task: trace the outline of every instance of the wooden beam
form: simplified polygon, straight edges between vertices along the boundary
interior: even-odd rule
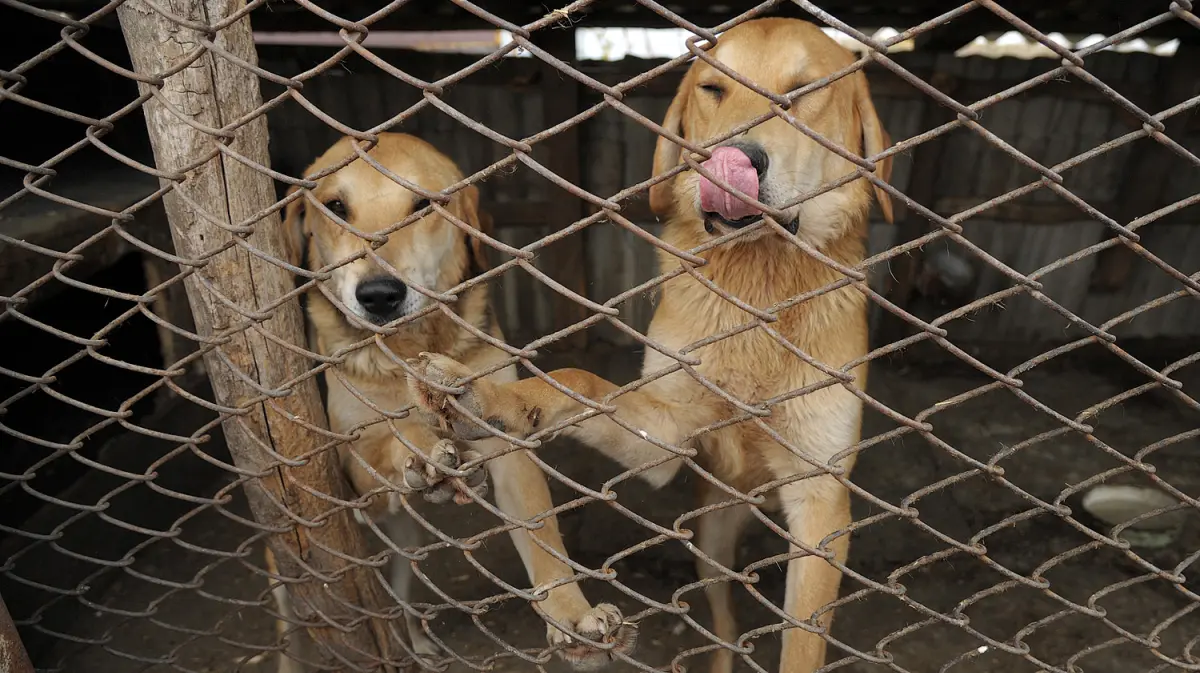
[[[63,252],[69,251],[111,225],[111,219],[99,214],[53,202],[36,195],[28,195],[0,210],[0,232],[15,240]],[[156,188],[155,179],[121,167],[87,174],[87,179],[57,178],[49,182],[48,191],[108,210],[120,211],[149,196]],[[29,292],[28,286],[52,271],[56,259],[19,245],[0,243],[0,296],[12,296],[18,293],[28,302],[45,301],[67,286],[57,281],[44,284]],[[74,278],[84,278],[109,266],[136,248],[119,236],[109,235],[96,240],[85,249],[82,259],[72,264],[64,273]],[[125,229],[143,241],[154,226],[165,226],[165,215],[160,204],[153,204],[141,210]]]
[[[462,82],[474,86],[495,86],[528,89],[531,81],[548,74],[556,84],[569,82],[576,87],[585,104],[595,104],[603,95],[579,84],[555,71],[549,74],[537,59],[507,58],[467,77]],[[412,76],[428,81],[435,81],[467,68],[479,60],[478,55],[438,54],[401,50],[385,50],[388,60]],[[608,86],[615,86],[662,65],[667,59],[626,58],[615,62],[591,61],[573,63],[582,73]],[[286,47],[271,45],[259,47],[260,55],[265,63],[290,63],[289,70],[278,74],[291,75],[313,67],[328,58],[330,50],[308,47]],[[873,96],[879,98],[924,99],[925,94],[880,65],[871,62],[863,69],[870,81]],[[1111,102],[1107,97],[1090,84],[1076,79],[1064,78],[1044,83],[1020,96],[1060,96],[1088,102]],[[1031,79],[1006,77],[975,80],[956,78],[953,82],[956,99],[967,105],[1013,87]],[[673,97],[687,66],[680,66],[645,83],[630,91],[640,96]],[[910,52],[891,55],[893,61],[928,83],[935,75],[922,56]],[[1122,81],[1119,86],[1121,94],[1136,104],[1146,103],[1157,89],[1152,82]],[[375,67],[356,55],[350,55],[341,63],[352,72],[369,71]],[[1058,62],[1044,58],[1042,73],[1056,68]],[[945,73],[936,75],[945,83]]]
[[[0,231],[14,240],[64,252],[69,251],[112,225],[112,220],[102,215],[49,201],[31,194],[5,208],[0,218]],[[52,181],[48,188],[60,195],[113,211],[122,211],[152,194],[157,187],[155,178],[124,167],[110,167],[103,171],[82,172],[80,177]],[[0,243],[0,296],[20,295],[27,304],[46,301],[68,286],[56,281],[31,287],[52,271],[56,259],[22,246]],[[109,267],[128,254],[140,253],[149,290],[181,273],[178,265],[134,246],[118,235],[111,234],[92,242],[83,252],[82,259],[71,263],[63,272],[66,276],[82,279]],[[122,225],[128,234],[168,254],[174,250],[166,215],[161,202],[155,202],[137,211],[133,220]],[[158,316],[185,330],[192,330],[194,326],[182,283],[174,283],[156,296],[152,308]],[[159,334],[164,366],[168,367],[196,349],[196,343],[160,326]]]
[[[144,94],[157,93],[143,107],[157,168],[169,175],[185,172],[163,198],[178,256],[207,262],[186,283],[198,334],[215,344],[204,359],[217,405],[232,410],[221,419],[230,454],[238,468],[258,477],[246,480],[245,488],[253,516],[263,531],[281,531],[266,538],[281,575],[296,580],[286,584],[294,611],[325,655],[325,666],[388,672],[412,668],[396,641],[408,639],[404,619],[362,618],[385,613],[392,605],[370,566],[351,560],[368,558],[366,539],[348,509],[333,506],[329,499],[348,500],[351,496],[328,436],[328,425],[315,377],[303,378],[282,394],[268,392],[308,372],[308,358],[276,343],[305,344],[305,326],[298,300],[270,308],[269,318],[247,325],[247,316],[263,311],[295,288],[292,273],[237,246],[229,226],[253,221],[254,230],[244,240],[263,255],[286,260],[285,236],[277,213],[253,220],[276,202],[272,177],[216,151],[220,143],[258,165],[269,165],[266,118],[261,115],[233,130],[229,138],[219,139],[202,129],[220,128],[262,106],[257,75],[237,62],[257,63],[248,16],[234,22],[209,38],[167,16],[206,26],[220,22],[237,10],[236,4],[218,0],[175,0],[168,16],[141,0],[128,0],[117,9],[134,69],[147,79],[138,86]],[[207,38],[232,57],[206,53],[196,59],[190,53]]]
[[[482,57],[476,54],[432,53],[399,49],[375,49],[376,53],[411,76],[428,81],[436,81],[458,72],[478,62]],[[300,46],[271,44],[257,46],[260,60],[264,65],[271,64],[284,69],[276,73],[282,76],[292,76],[315,67],[331,57],[331,49],[326,47]],[[527,86],[540,74],[542,66],[536,58],[503,58],[493,65],[468,75],[462,82],[482,86]],[[356,73],[378,71],[375,65],[355,54],[349,54],[338,63],[352,74]]]
[[[581,231],[543,249],[540,255],[546,263],[545,273],[579,296],[587,296],[586,261],[584,238]],[[546,63],[542,63],[543,128],[548,128],[572,117],[580,111],[580,83]],[[580,127],[574,126],[537,145],[535,158],[560,178],[578,187],[581,183]],[[562,188],[551,184],[543,220],[559,230],[585,217],[584,201]],[[535,32],[535,44],[566,63],[575,63],[575,33],[573,29],[556,29]],[[590,315],[587,308],[559,292],[554,291],[552,325],[555,330],[565,329],[586,319]],[[587,343],[587,331],[577,331],[559,342],[562,346],[573,349],[584,349]]]
[[[435,81],[465,69],[479,60],[479,55],[431,53],[402,50],[383,50],[390,61],[412,76],[428,81]],[[529,88],[529,82],[544,72],[544,66],[534,58],[505,58],[492,66],[469,75],[462,82],[477,86],[507,86]],[[615,62],[589,61],[572,63],[578,70],[608,86],[618,85],[665,63],[667,59],[645,59],[630,57]],[[268,45],[258,47],[264,63],[292,62],[291,69],[299,72],[315,66],[328,58],[330,50],[310,47]],[[878,97],[923,98],[923,93],[878,64],[867,64],[864,70],[870,80],[873,94]],[[971,103],[1024,82],[1028,78],[995,78],[984,80],[963,80],[955,82],[957,99],[961,102]],[[1069,96],[1083,100],[1108,101],[1105,96],[1088,83],[1067,78],[1044,83],[1026,95],[1044,95]],[[639,95],[672,97],[687,66],[680,66],[633,89]],[[935,75],[925,64],[918,65],[918,55],[910,52],[891,55],[894,61],[926,82]],[[1121,94],[1135,101],[1156,89],[1152,83],[1121,82]],[[374,67],[356,55],[350,55],[342,63],[352,72],[360,72]],[[598,98],[601,94],[577,85],[585,98]],[[1057,61],[1043,59],[1045,72],[1057,67]],[[563,76],[556,71],[552,73],[557,84]],[[281,72],[282,76],[295,72]]]
[[[953,52],[980,36],[997,27],[998,16],[983,7],[978,7],[950,22],[934,28],[919,35],[915,40],[917,48],[929,52]]]
[[[1166,4],[1129,2],[1125,0],[1094,1],[1082,12],[1076,3],[1051,3],[1035,0],[1006,0],[1003,5],[1041,31],[1112,34],[1166,11]],[[955,5],[934,1],[897,3],[884,0],[820,2],[822,8],[849,25],[865,28],[893,27],[907,28],[939,16]],[[412,0],[371,25],[370,30],[481,30],[495,26],[453,3],[443,0]],[[597,3],[586,11],[575,13],[560,23],[580,22],[587,26],[672,28],[673,23],[630,2]],[[337,31],[332,23],[294,3],[276,3],[253,14],[257,30]],[[749,5],[714,3],[709,0],[674,0],[669,7],[698,26],[717,26],[741,14]],[[475,5],[519,26],[543,19],[553,5],[537,2],[513,2],[509,0],[476,0]],[[1012,26],[984,8],[978,8],[946,27],[947,41],[961,34],[964,42],[983,32],[1009,30]],[[378,11],[379,5],[368,0],[336,0],[322,4],[322,8],[348,20],[357,21]],[[1200,33],[1182,21],[1172,20],[1148,29],[1146,36],[1198,41]],[[93,11],[104,4],[98,0],[30,0],[34,6],[78,13]],[[812,16],[794,3],[782,3],[770,14],[813,20]]]
[[[970,104],[1021,84],[1033,78],[996,78],[983,80],[947,79],[945,73],[934,73],[926,67],[907,67],[904,54],[892,57],[896,62],[924,81],[929,82],[936,76],[943,86],[953,86],[956,100],[965,104]],[[863,69],[869,80],[872,94],[875,98],[927,99],[927,95],[882,66],[871,64]],[[1024,97],[1049,95],[1090,102],[1112,102],[1109,98],[1089,83],[1073,79],[1058,79],[1043,83],[1020,95]],[[606,86],[614,86],[661,65],[665,60],[625,59],[616,63],[622,68],[603,67],[590,64],[581,70]],[[649,81],[633,90],[639,95],[672,97],[686,68],[680,67]],[[1120,85],[1121,94],[1136,104],[1146,100],[1157,88],[1151,83],[1122,81]],[[1046,59],[1043,73],[1058,67],[1056,62]],[[585,98],[600,98],[601,94],[585,90]]]

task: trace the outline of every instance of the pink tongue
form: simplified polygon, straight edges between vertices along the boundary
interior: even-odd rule
[[[711,158],[701,165],[715,177],[749,197],[757,200],[759,195],[759,182],[757,173],[747,155],[739,149],[732,147],[720,147],[713,150]],[[759,213],[759,210],[748,205],[736,197],[702,176],[700,180],[701,207],[706,212],[717,213],[728,220],[735,221]]]

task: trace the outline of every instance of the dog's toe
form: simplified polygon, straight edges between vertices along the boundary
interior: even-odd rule
[[[486,471],[480,466],[474,466],[464,477],[458,478],[448,474],[444,470],[459,470],[460,466],[478,460],[481,456],[477,452],[469,451],[460,453],[452,441],[443,439],[430,450],[428,463],[415,456],[409,456],[405,463],[405,483],[411,489],[422,492],[424,498],[431,503],[440,504],[452,499],[459,504],[465,504],[472,501],[471,492],[482,498],[487,492]]]
[[[617,658],[616,653],[631,654],[637,646],[637,625],[625,621],[619,609],[614,605],[601,603],[585,613],[572,625],[572,629],[580,638],[603,644],[613,644],[612,649],[599,649],[552,626],[548,627],[548,642],[553,647],[558,647],[558,655],[577,671],[592,671],[604,668]]]
[[[443,370],[432,364],[432,356],[427,353],[421,353],[418,357],[405,360],[411,370],[406,376],[410,393],[413,400],[419,411],[436,417],[443,415],[446,404],[446,393],[437,386],[448,387],[453,381],[446,382]]]

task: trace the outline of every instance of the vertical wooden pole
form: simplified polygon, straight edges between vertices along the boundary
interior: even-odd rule
[[[259,219],[250,235],[233,233],[215,223],[239,225],[276,202],[271,177],[222,154],[211,156],[221,140],[203,129],[220,129],[262,105],[255,74],[211,49],[182,69],[164,78],[143,108],[158,170],[185,175],[163,199],[178,257],[206,261],[185,284],[198,334],[207,339],[205,362],[218,405],[229,409],[222,427],[236,467],[251,475],[244,484],[255,519],[262,528],[274,532],[267,539],[281,575],[305,580],[288,584],[294,611],[332,664],[327,670],[397,671],[409,664],[389,656],[401,651],[395,639],[406,638],[403,619],[383,618],[389,601],[373,570],[352,560],[367,557],[365,538],[347,510],[338,508],[318,494],[344,499],[349,493],[326,435],[327,422],[314,377],[292,385],[282,397],[272,391],[306,372],[309,360],[274,342],[304,344],[304,324],[298,300],[270,307],[295,286],[290,272],[232,244],[236,235],[269,258],[284,259],[285,247],[278,214]],[[141,0],[129,0],[117,10],[135,71],[153,77],[175,70],[202,46],[203,34],[178,23]],[[215,25],[245,5],[237,0],[160,0],[155,7],[193,25]],[[266,120],[261,116],[235,129],[228,147],[254,162],[268,165]],[[243,18],[209,37],[216,46],[246,63],[257,62],[249,19]],[[141,83],[143,93],[156,85]],[[282,465],[278,455],[297,466]]]
[[[22,643],[20,637],[2,598],[0,598],[0,673],[34,673],[33,665]]]
[[[580,113],[580,83],[547,64],[542,64],[543,125],[550,127]],[[551,245],[546,251],[551,261],[544,272],[581,296],[587,296],[586,260],[583,231]],[[581,134],[578,126],[560,133],[538,145],[545,148],[538,156],[538,160],[560,177],[576,185],[581,185],[580,143]],[[566,228],[586,215],[583,200],[553,185],[548,200],[547,218],[555,227]],[[549,28],[534,33],[533,40],[540,47],[562,61],[575,63],[575,29]],[[560,294],[554,293],[552,327],[556,330],[564,329],[587,318],[590,314],[585,307]],[[587,331],[578,331],[558,343],[575,351],[587,348]]]

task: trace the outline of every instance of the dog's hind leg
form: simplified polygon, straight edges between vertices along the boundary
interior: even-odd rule
[[[390,540],[399,548],[418,545],[423,538],[423,532],[408,513],[403,511],[387,515],[381,520],[382,528]],[[410,601],[414,573],[410,562],[399,555],[394,555],[389,563],[391,587],[396,596],[407,605]],[[429,637],[424,630],[421,620],[406,607],[405,616],[408,632],[413,649],[420,656],[436,656],[439,652],[439,648]]]
[[[743,504],[736,504],[704,514],[699,518],[695,540],[696,546],[715,563],[729,570],[733,570],[738,544],[742,531],[752,515],[750,508]],[[706,586],[704,590],[711,609],[713,633],[726,643],[735,644],[738,634],[732,595],[732,583],[719,568],[697,557],[697,569],[700,580],[720,580]],[[735,653],[723,647],[713,652],[710,667],[711,673],[732,673]],[[700,485],[700,504],[705,507],[729,501],[731,497],[706,481]]]
[[[270,589],[281,619],[276,620],[277,643],[287,643],[287,647],[279,652],[277,673],[306,673],[307,669],[305,662],[317,661],[314,655],[314,647],[307,632],[298,626],[299,621],[292,607],[290,596],[283,582],[278,582]],[[264,551],[266,568],[269,573],[276,576],[280,575],[274,555],[268,546]]]

